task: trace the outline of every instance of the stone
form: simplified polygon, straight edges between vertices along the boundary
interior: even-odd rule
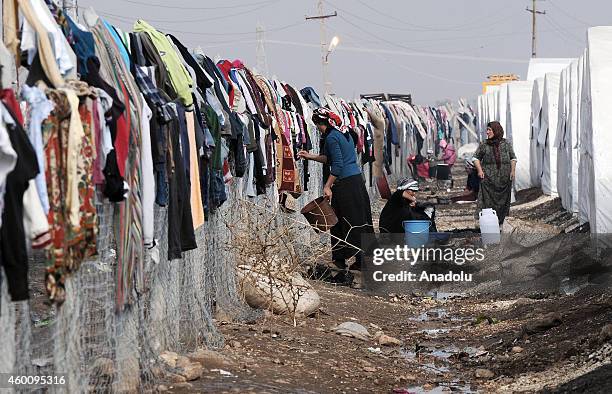
[[[192,390],[194,386],[191,383],[185,382],[181,383],[179,383],[174,385],[175,388],[181,388],[185,389]]]
[[[345,322],[332,329],[335,332],[340,335],[356,338],[361,340],[366,341],[370,339],[371,335],[365,327],[358,323],[354,322]]]
[[[176,368],[184,368],[190,365],[191,363],[190,359],[187,357],[183,356],[179,356],[177,359],[175,364]]]
[[[212,350],[204,349],[199,349],[192,353],[188,354],[188,356],[191,361],[200,363],[204,367],[209,369],[234,366],[234,362],[226,356],[218,352]]]
[[[158,385],[156,388],[157,392],[163,392],[168,391],[168,387],[164,385]]]
[[[560,315],[554,312],[552,312],[535,321],[527,323],[523,326],[523,334],[534,334],[546,331],[554,327],[561,325],[562,321]]]
[[[176,368],[176,362],[178,358],[178,354],[174,352],[165,351],[160,354],[159,358],[167,365],[172,368]]]
[[[180,375],[184,376],[187,381],[191,381],[199,379],[201,377],[203,369],[201,364],[196,362],[182,368],[180,368],[179,373]]]
[[[377,344],[384,346],[399,346],[401,345],[401,341],[399,339],[389,336],[385,334],[381,331],[378,331],[374,336],[375,339]]]
[[[113,361],[110,359],[101,357],[95,360],[92,367],[92,375],[97,376],[111,376],[114,374],[115,370]]]
[[[236,340],[232,340],[231,342],[230,340],[230,346],[233,348],[241,348],[242,346],[241,342]]]
[[[492,370],[479,368],[480,369],[476,369],[475,374],[476,377],[478,378],[482,378],[489,379],[494,377],[496,375],[491,371]]]
[[[363,369],[365,372],[371,372],[369,373],[375,372],[377,371],[376,367],[370,366],[364,366]]]
[[[603,326],[600,332],[600,338],[601,342],[606,342],[612,340],[612,324],[608,324],[604,326]]]
[[[519,353],[523,352],[524,349],[522,347],[518,346],[513,346],[515,347],[512,347],[511,351],[514,353]]]
[[[166,378],[169,382],[174,384],[179,383],[184,383],[186,382],[186,378],[184,376],[177,374],[171,373],[167,373],[166,376]]]
[[[294,272],[289,275],[279,270],[273,269],[266,272],[253,266],[247,265],[238,265],[236,271],[240,291],[248,305],[257,309],[271,310],[274,314],[291,314],[303,316],[308,316],[320,308],[320,298],[315,289],[303,278],[299,272]]]

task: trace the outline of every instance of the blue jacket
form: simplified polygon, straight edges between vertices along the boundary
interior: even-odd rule
[[[357,163],[357,158],[354,141],[349,134],[345,135],[336,129],[334,128],[328,132],[325,138],[324,154],[327,158],[327,162],[330,167],[330,173],[340,179],[346,178],[350,176],[357,175],[361,173],[360,167]]]

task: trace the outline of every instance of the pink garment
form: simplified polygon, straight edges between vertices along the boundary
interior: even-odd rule
[[[439,146],[443,148],[443,152],[442,159],[449,167],[453,165],[455,162],[457,158],[456,150],[452,144],[446,144],[446,140],[442,140]],[[443,141],[445,146],[441,146]]]
[[[94,130],[94,136],[96,147],[96,152],[98,152],[94,160],[93,173],[93,181],[95,185],[100,185],[104,184],[104,177],[102,171],[105,163],[101,163],[101,156],[100,152],[102,152],[101,141],[101,127],[99,119],[98,107],[97,102],[97,98],[93,100],[92,110],[92,114]]]

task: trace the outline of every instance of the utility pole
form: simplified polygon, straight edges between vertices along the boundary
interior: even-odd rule
[[[336,10],[333,14],[323,14],[324,11],[323,6],[323,0],[318,0],[318,5],[317,7],[318,15],[314,16],[306,16],[305,19],[308,20],[320,20],[321,49],[321,62],[322,66],[323,82],[325,94],[331,93],[331,82],[329,81],[328,70],[328,63],[326,58],[327,54],[327,47],[328,45],[326,35],[325,20],[329,18],[337,16]]]
[[[526,8],[528,12],[532,13],[532,58],[536,57],[536,18],[538,14],[542,15],[546,15],[546,11],[537,11],[536,6],[536,1],[538,0],[532,0],[532,9]]]
[[[269,72],[268,67],[267,58],[265,50],[265,31],[263,26],[258,22],[256,29],[256,38],[257,42],[256,55],[256,65],[258,72],[267,77]]]

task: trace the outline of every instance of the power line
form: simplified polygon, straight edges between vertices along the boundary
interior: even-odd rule
[[[528,60],[524,59],[503,58],[493,57],[481,57],[465,55],[448,54],[444,53],[420,52],[412,52],[358,47],[338,46],[335,51],[343,51],[363,53],[375,53],[407,56],[422,57],[443,58],[457,60],[464,60],[485,62],[502,63],[523,64],[528,63]],[[320,48],[318,44],[279,40],[267,40],[266,44],[273,44],[297,46],[313,48]]]
[[[247,31],[227,33],[204,32],[196,31],[186,31],[170,29],[163,28],[162,30],[171,32],[175,33],[188,34],[200,36],[224,36],[251,35],[255,33],[255,30],[251,31]],[[278,26],[270,29],[266,29],[266,32],[273,32],[285,30],[298,26],[305,24],[305,22],[300,20],[294,23],[282,26]],[[111,14],[104,12],[99,12],[99,14],[124,22],[134,22],[137,18],[121,17]]]
[[[585,44],[585,40],[582,40],[573,35],[568,32],[564,31],[564,28],[552,18],[548,15],[547,16],[544,20],[552,26],[558,34],[558,36],[567,42],[567,38],[575,42],[577,42],[581,44]]]
[[[264,4],[254,8],[248,10],[226,15],[219,16],[207,18],[189,19],[183,19],[179,20],[175,19],[169,20],[148,18],[147,20],[151,22],[162,23],[168,23],[173,24],[177,23],[202,22],[225,19],[246,14],[259,10],[273,3],[276,3],[281,0],[272,0],[274,1],[269,1]],[[119,15],[103,11],[101,11],[100,14],[111,16],[117,19],[124,20],[130,19],[122,15]]]
[[[403,24],[407,24],[416,28],[404,28],[377,22],[361,16],[347,10],[338,7],[330,1],[324,0],[330,5],[336,8],[346,14],[372,25],[392,30],[414,32],[452,32],[476,30],[488,28],[490,24],[494,23],[498,20],[505,21],[503,20],[508,20],[508,16],[516,13],[516,11],[498,18],[493,21],[488,21],[488,25],[480,25],[474,28],[465,29],[464,27],[472,25],[473,23],[462,24],[454,28],[440,28],[416,25],[408,23],[390,15],[382,12],[364,2],[359,1],[362,5],[375,12],[388,18],[391,17],[395,20],[400,22]],[[507,6],[502,9],[509,9],[512,6]]]
[[[142,1],[130,0],[123,0],[124,2],[134,4],[140,5],[144,5],[150,7],[170,9],[195,10],[206,10],[229,9],[240,8],[263,4],[273,2],[269,0],[246,4],[242,4],[229,6],[203,7],[194,7],[175,5],[152,4],[147,2]]]
[[[572,15],[559,6],[555,4],[552,0],[549,0],[549,3],[567,17],[587,26],[592,26],[593,24],[582,20]]]

